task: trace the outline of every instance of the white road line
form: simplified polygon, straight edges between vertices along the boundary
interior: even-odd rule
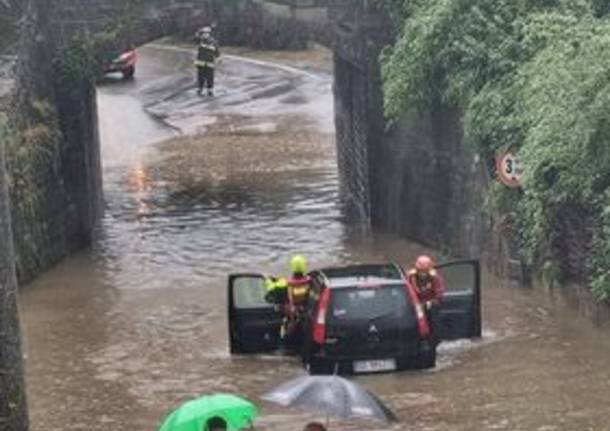
[[[249,58],[235,55],[223,54],[220,58],[227,58],[233,60],[260,66],[278,69],[293,74],[304,76],[310,79],[318,81],[322,81],[325,79],[319,76],[297,68],[285,65],[259,60]],[[155,49],[188,53],[194,54],[194,49],[189,49],[175,46],[156,44],[149,44],[144,46]]]

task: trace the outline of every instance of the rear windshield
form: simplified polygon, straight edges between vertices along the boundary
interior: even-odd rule
[[[329,317],[331,321],[340,322],[358,320],[368,320],[405,317],[411,314],[410,307],[407,306],[407,300],[405,288],[399,285],[392,286],[343,288],[333,290],[331,298],[331,305],[329,313]]]

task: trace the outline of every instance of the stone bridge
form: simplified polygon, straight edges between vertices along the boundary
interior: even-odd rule
[[[327,45],[331,43],[331,31],[328,25],[328,0],[322,0],[108,0],[55,0],[49,10],[49,17],[54,29],[53,34],[59,44],[67,42],[76,34],[85,32],[91,34],[109,32],[118,33],[118,44],[138,46],[167,35],[192,36],[200,26],[209,25],[216,27],[216,36],[222,45],[252,45],[256,47],[294,49],[304,48],[309,39],[313,38]]]
[[[374,8],[367,6],[369,2],[358,0],[250,0],[246,1],[216,0],[131,0],[101,0],[84,2],[80,0],[58,0],[50,10],[50,19],[59,44],[66,43],[75,34],[84,32],[92,34],[105,32],[113,28],[120,28],[119,44],[138,46],[167,35],[190,36],[203,24],[216,26],[218,37],[222,45],[251,45],[255,47],[293,49],[304,48],[311,39],[332,48],[335,54],[337,138],[343,198],[348,217],[369,226],[371,220],[370,171],[375,150],[369,147],[378,144],[385,127],[382,111],[378,58],[382,48],[393,41],[388,18]]]
[[[301,48],[311,38],[332,48],[334,54],[336,134],[342,199],[348,219],[365,226],[376,226],[408,236],[456,255],[477,256],[488,250],[495,256],[508,251],[504,241],[495,241],[489,219],[481,209],[488,176],[483,163],[463,145],[458,113],[440,108],[388,128],[383,113],[383,97],[378,58],[382,49],[393,41],[392,26],[388,18],[365,0],[86,0],[30,0],[31,9],[19,63],[17,104],[36,98],[50,99],[65,143],[57,146],[55,164],[43,170],[34,181],[37,195],[48,196],[38,202],[33,217],[28,217],[15,205],[11,206],[17,253],[17,265],[22,280],[27,280],[71,251],[88,243],[101,206],[101,176],[95,90],[92,81],[75,82],[67,88],[54,80],[53,55],[80,32],[92,35],[117,32],[118,44],[141,45],[166,35],[191,36],[200,25],[215,24],[221,44],[239,44],[265,48]],[[27,116],[32,106],[21,106],[20,113]]]

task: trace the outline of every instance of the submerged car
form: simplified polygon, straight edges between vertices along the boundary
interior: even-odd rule
[[[136,69],[137,57],[137,53],[135,49],[130,49],[118,54],[110,55],[108,61],[105,62],[103,69],[103,74],[115,73],[120,72],[123,76],[124,79],[130,79],[134,77]]]
[[[414,303],[408,290],[405,271],[397,264],[389,263],[326,268],[309,272],[312,282],[305,317],[291,343],[295,353],[301,356],[304,366],[313,374],[328,374],[336,372],[343,374],[385,372],[411,368],[430,368],[435,366],[437,342],[428,334],[422,332],[418,322],[419,305]],[[280,333],[282,318],[279,307],[265,301],[265,277],[261,274],[234,274],[229,276],[229,331],[231,354],[254,354],[278,350],[281,344]],[[447,291],[439,313],[440,327],[436,336],[443,341],[464,338],[476,338],[481,336],[480,275],[479,261],[462,259],[437,266],[445,280]]]

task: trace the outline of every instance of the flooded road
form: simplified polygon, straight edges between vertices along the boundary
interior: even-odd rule
[[[106,82],[98,89],[106,204],[106,211],[91,249],[70,258],[24,290],[21,300],[27,362],[27,378],[33,430],[58,431],[155,430],[166,413],[183,400],[205,393],[223,391],[245,394],[264,408],[258,429],[300,430],[306,417],[261,402],[257,397],[269,388],[302,372],[297,360],[273,356],[232,357],[227,353],[226,278],[231,271],[286,272],[288,256],[296,252],[307,254],[313,266],[393,258],[407,264],[423,247],[379,232],[365,237],[345,226],[338,203],[338,184],[333,135],[331,76],[272,67],[259,62],[226,58],[219,71],[219,87],[214,100],[195,96],[190,56],[176,48],[141,48],[139,68],[135,82]],[[395,430],[610,430],[610,339],[541,292],[501,289],[491,277],[484,278],[484,340],[442,344],[438,368],[432,371],[361,377],[355,379],[379,395],[401,418]],[[363,429],[361,424],[333,423],[331,429]]]

